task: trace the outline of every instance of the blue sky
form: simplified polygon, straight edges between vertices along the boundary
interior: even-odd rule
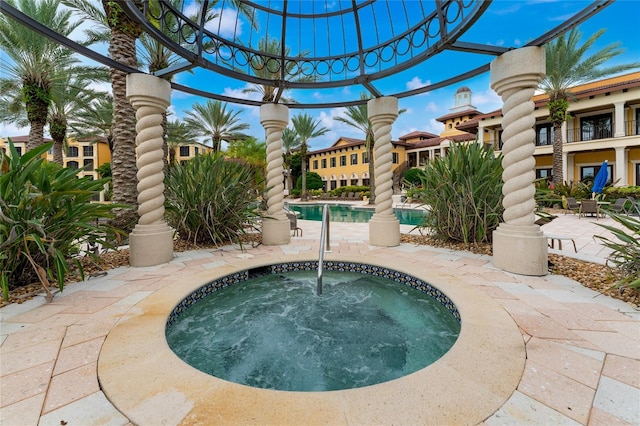
[[[519,47],[557,25],[591,3],[583,0],[526,0],[522,1],[494,0],[479,21],[459,39],[465,41],[509,47]],[[453,105],[453,94],[463,85],[471,88],[473,95],[472,103],[482,112],[489,112],[502,107],[501,99],[489,88],[489,74],[485,73],[472,79],[428,93],[399,100],[399,107],[407,109],[393,125],[392,135],[394,139],[416,130],[426,131],[438,134],[444,129],[435,119],[449,113]],[[640,0],[618,0],[579,26],[584,40],[595,31],[605,28],[605,32],[594,48],[600,48],[610,43],[621,42],[624,53],[613,59],[609,64],[640,62],[640,38],[637,33],[640,20]],[[374,86],[384,94],[401,92],[451,77],[490,61],[493,57],[447,52],[430,59],[421,66],[411,68],[383,81],[374,82]],[[344,108],[314,109],[290,109],[290,116],[305,112],[315,117],[330,131],[325,135],[310,141],[310,149],[319,149],[332,145],[340,136],[361,138],[363,134],[335,120],[334,116],[344,115]],[[175,77],[179,84],[192,85],[220,94],[257,99],[255,95],[241,93],[249,84],[212,74],[199,72],[194,74],[181,73]],[[291,90],[284,95],[303,103],[332,102],[357,99],[364,90],[363,86],[348,86],[330,90]],[[229,108],[240,112],[239,118],[251,125],[248,133],[264,141],[264,131],[259,122],[259,108],[230,103]],[[195,102],[205,103],[206,99],[174,91],[170,110],[175,117],[182,118]],[[0,125],[0,135],[4,137],[27,134],[29,129],[19,129],[9,125]],[[249,35],[250,29],[247,24],[231,30]]]

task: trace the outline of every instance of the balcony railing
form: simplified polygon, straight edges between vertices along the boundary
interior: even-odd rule
[[[631,136],[640,135],[640,121],[634,120],[630,121],[625,121],[625,135],[627,136]]]
[[[613,131],[614,126],[613,123],[611,124],[594,126],[586,128],[571,129],[567,129],[567,143],[575,142],[597,140],[605,139],[613,137],[614,132]]]

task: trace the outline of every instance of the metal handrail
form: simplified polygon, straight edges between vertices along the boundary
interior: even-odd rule
[[[322,220],[320,240],[319,253],[318,269],[317,286],[317,296],[322,294],[323,261],[325,251],[330,253],[330,213],[328,204],[324,204],[322,214]],[[323,246],[327,246],[323,251]]]

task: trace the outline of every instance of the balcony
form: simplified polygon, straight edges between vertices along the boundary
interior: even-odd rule
[[[631,120],[633,121],[625,121],[625,136],[631,136],[640,135],[640,121],[636,120]]]
[[[582,128],[574,129],[567,129],[567,143],[597,140],[612,138],[614,133],[614,127],[613,123],[604,124],[593,126],[583,126]]]

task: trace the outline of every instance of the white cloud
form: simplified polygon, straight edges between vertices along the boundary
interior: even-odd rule
[[[238,15],[236,10],[227,7],[223,9],[215,8],[211,11],[215,14],[215,18],[204,25],[206,29],[227,38],[238,38],[242,33],[243,20],[238,19]]]
[[[517,37],[514,41],[514,45],[517,46],[521,46],[522,44],[521,40],[518,38]]]
[[[408,90],[412,90],[420,88],[431,84],[430,80],[423,81],[418,77],[417,76],[412,79],[406,83],[406,86]]]
[[[425,105],[425,111],[432,112],[437,112],[439,109],[438,105],[435,102],[431,101]]]
[[[244,92],[245,89],[251,88],[255,85],[247,83],[244,87],[236,89],[228,87],[225,87],[222,95],[240,99],[254,100],[258,101],[262,99],[261,94],[256,92]]]
[[[483,106],[485,108],[479,108],[483,111],[489,112],[489,110],[493,110],[498,109],[502,107],[502,99],[491,89],[487,89],[487,90],[475,93],[474,91],[472,100],[473,104],[478,107]]]

